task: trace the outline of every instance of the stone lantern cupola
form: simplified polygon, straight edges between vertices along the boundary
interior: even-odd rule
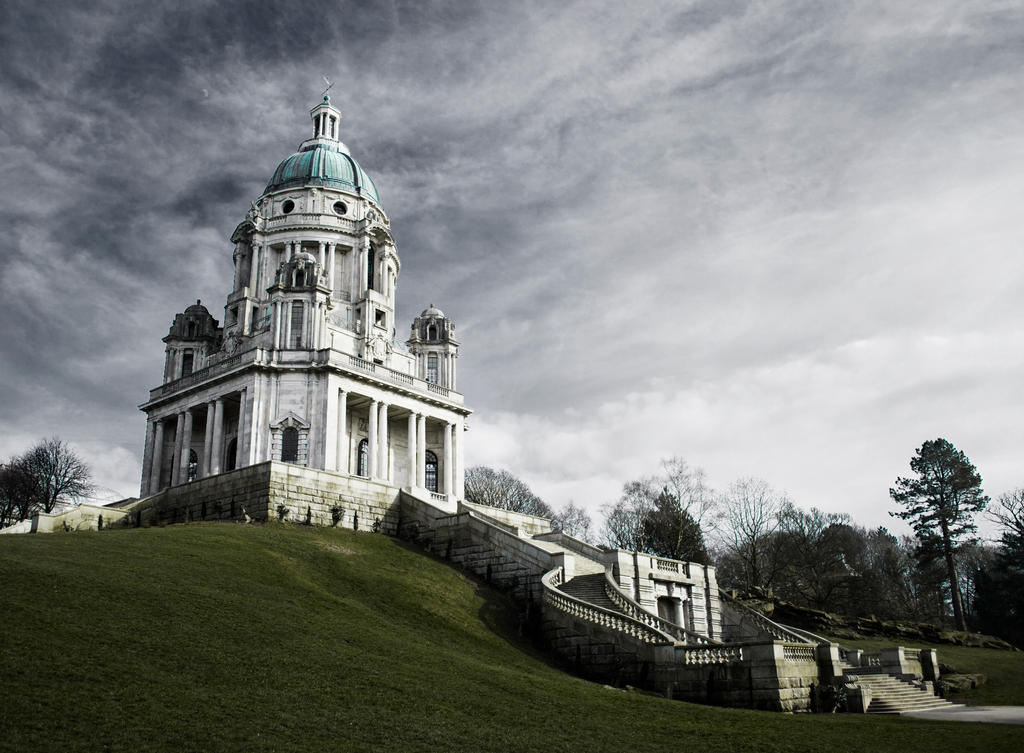
[[[311,117],[313,121],[314,129],[313,137],[339,141],[341,111],[330,104],[329,95],[325,93],[322,102],[311,109]]]
[[[209,357],[219,349],[223,331],[205,306],[198,299],[195,304],[186,308],[184,312],[176,315],[167,335],[162,340],[166,344],[164,378],[164,383],[186,376],[204,367]]]
[[[417,376],[425,381],[450,389],[456,389],[456,364],[459,342],[454,338],[455,326],[442,311],[432,304],[413,321],[410,338],[407,342],[410,351],[416,358]]]

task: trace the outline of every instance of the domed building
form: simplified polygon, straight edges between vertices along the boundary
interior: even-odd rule
[[[412,324],[412,335],[404,346],[396,342],[395,297],[401,263],[376,186],[339,138],[341,115],[326,96],[311,112],[312,135],[278,165],[264,190],[232,235],[234,271],[221,325],[199,301],[177,314],[166,338],[164,381],[141,407],[148,419],[141,491],[143,497],[206,477],[273,461],[382,485],[366,494],[403,488],[431,494],[435,502],[452,506],[462,495],[463,435],[468,410],[455,384],[458,349],[452,322],[432,304]]]

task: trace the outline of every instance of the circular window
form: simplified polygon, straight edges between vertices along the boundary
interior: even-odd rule
[[[291,200],[286,200],[282,205],[281,209],[283,213],[287,214],[293,211],[295,206],[294,202]]]
[[[336,201],[333,205],[333,209],[337,215],[345,215],[347,212],[347,206],[344,202],[340,201]]]

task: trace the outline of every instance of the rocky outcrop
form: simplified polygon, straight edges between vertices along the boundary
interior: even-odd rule
[[[833,639],[857,639],[867,637],[877,637],[891,639],[898,642],[922,642],[1010,650],[1018,649],[998,637],[975,633],[947,630],[928,623],[880,620],[872,616],[864,617],[852,617],[799,606],[773,598],[762,592],[733,594],[749,607],[758,611],[776,622],[795,627]]]

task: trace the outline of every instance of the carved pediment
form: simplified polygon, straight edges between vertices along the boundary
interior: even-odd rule
[[[269,428],[276,430],[282,430],[287,428],[304,429],[309,429],[310,424],[293,412],[290,412],[276,422],[271,424]]]

